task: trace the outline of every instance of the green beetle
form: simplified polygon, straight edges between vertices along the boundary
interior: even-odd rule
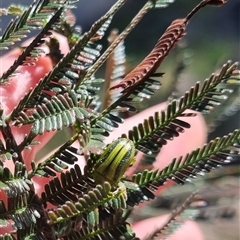
[[[114,185],[115,186],[117,186],[121,179],[124,175],[126,171],[135,161],[135,152],[136,152],[134,144],[131,140],[124,138],[119,138],[108,146],[106,150],[102,153],[99,159],[94,168],[93,177],[96,182],[101,184],[102,182],[107,181]]]

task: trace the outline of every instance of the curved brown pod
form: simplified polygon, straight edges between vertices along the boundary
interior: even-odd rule
[[[192,16],[202,8],[207,5],[212,5],[219,6],[227,2],[227,0],[204,0],[198,4],[186,17],[186,18],[174,20],[171,24],[166,30],[153,49],[145,59],[134,69],[119,83],[111,87],[110,90],[115,90],[113,89],[121,88],[121,92],[126,93],[130,87],[131,89],[135,85],[137,85],[148,79],[159,67],[162,62],[169,53],[176,43],[185,35],[186,31],[186,27],[188,23]]]
[[[178,19],[173,22],[167,29],[148,56],[132,71],[118,84],[111,87],[110,90],[118,88],[122,88],[124,93],[129,87],[131,87],[137,83],[141,82],[150,77],[157,69],[173,47],[177,41],[178,41],[184,36],[186,28],[186,19]]]

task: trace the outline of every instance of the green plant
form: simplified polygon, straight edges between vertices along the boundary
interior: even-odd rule
[[[190,124],[178,117],[193,118],[197,116],[196,112],[185,112],[187,109],[207,113],[226,100],[227,96],[233,94],[232,88],[239,85],[239,73],[236,63],[227,62],[218,74],[212,74],[201,86],[198,82],[183,96],[169,102],[166,110],[156,113],[108,145],[104,141],[106,136],[124,122],[119,113],[135,111],[134,104],[149,98],[160,88],[160,82],[152,78],[163,76],[157,70],[168,54],[186,33],[187,24],[195,13],[206,5],[221,5],[226,2],[222,0],[204,0],[184,18],[175,20],[164,33],[148,56],[125,77],[121,71],[114,75],[114,71],[123,63],[114,58],[112,52],[120,51],[117,47],[146,13],[154,9],[165,7],[173,1],[163,0],[149,0],[123,32],[119,35],[113,31],[111,37],[110,46],[101,54],[101,47],[97,42],[105,33],[114,15],[127,0],[118,0],[104,16],[94,23],[89,31],[83,34],[78,32],[71,17],[71,9],[78,0],[40,0],[29,7],[11,5],[5,9],[1,9],[1,14],[10,14],[21,16],[10,23],[0,39],[0,50],[8,50],[35,28],[40,29],[38,35],[25,47],[18,50],[16,59],[0,78],[0,87],[2,94],[0,130],[1,128],[0,157],[0,190],[5,197],[0,202],[0,213],[1,225],[6,233],[0,239],[65,239],[138,239],[127,222],[133,208],[140,203],[155,197],[154,191],[170,180],[182,184],[197,176],[210,171],[239,156],[240,130],[238,129],[226,136],[214,140],[182,157],[176,158],[163,170],[151,169],[156,156],[167,142],[180,135]],[[32,161],[39,146],[53,136],[57,130],[61,132],[65,128],[69,128],[70,138],[49,156],[39,163]],[[108,58],[108,66],[106,76],[104,105],[100,111],[97,92],[103,80],[94,78],[94,74]],[[15,92],[11,87],[24,78],[29,79],[20,97],[10,102],[5,93]],[[65,35],[70,49],[65,55],[61,52],[58,39],[54,37],[52,31]],[[172,231],[166,231],[170,224],[170,220],[165,226],[152,232],[148,239],[164,234],[168,236]],[[36,177],[46,178],[47,182],[40,195],[33,183]],[[138,151],[153,157],[149,163],[136,161],[135,156]],[[180,215],[191,202],[191,197],[172,216],[171,221]],[[127,169],[133,165],[136,171],[133,176],[125,176]],[[109,79],[122,78],[120,82],[110,87]],[[82,171],[79,165],[80,160],[86,160],[86,165]],[[42,74],[38,76],[37,67],[42,67]],[[9,232],[11,223],[16,231]],[[9,168],[8,163],[13,163],[14,169]],[[72,145],[78,141],[78,147]],[[33,151],[29,156],[29,148]],[[48,45],[49,53],[45,52]]]

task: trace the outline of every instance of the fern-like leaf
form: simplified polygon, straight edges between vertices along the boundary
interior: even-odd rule
[[[128,193],[137,205],[141,201],[145,200],[144,196],[152,198],[152,191],[155,191],[158,187],[163,185],[166,181],[170,179],[174,181],[179,184],[184,184],[186,181],[190,181],[190,178],[195,178],[199,175],[201,176],[227,163],[228,163],[234,159],[239,158],[240,154],[240,130],[236,130],[228,135],[221,138],[217,138],[209,143],[187,155],[184,157],[179,157],[178,159],[174,159],[171,164],[162,170],[146,170],[141,173],[135,174],[133,175],[132,180],[135,183],[140,187],[141,191],[132,190],[128,188]],[[140,196],[139,192],[142,194]]]
[[[68,168],[68,165],[72,165],[78,161],[78,159],[76,155],[78,154],[78,150],[75,148],[69,145],[65,146],[64,144],[64,147],[60,147],[58,151],[57,151],[47,159],[41,163],[39,163],[36,167],[35,163],[32,163],[32,170],[29,174],[29,177],[34,176],[43,176],[45,177],[56,176],[56,172],[62,172],[63,170]]]
[[[126,59],[125,52],[125,47],[123,41],[119,43],[119,44],[112,53],[107,60],[106,65],[106,70],[104,88],[104,97],[103,102],[101,107],[103,111],[106,107],[108,107],[110,103],[115,101],[116,100],[114,96],[110,94],[108,90],[110,86],[115,84],[121,81],[125,74],[125,63]],[[118,31],[119,30],[115,29],[111,31],[109,36],[108,39],[109,44],[111,44],[118,36]]]
[[[8,198],[7,207],[7,209],[2,199],[0,202],[0,219],[4,226],[5,225],[6,225],[12,221],[13,223],[13,227],[16,229],[24,229],[30,227],[37,222],[37,219],[41,217],[38,211],[35,207],[31,206],[30,204],[29,193],[25,193],[20,196],[17,196],[13,198]]]
[[[15,20],[11,21],[1,37],[0,42],[0,49],[3,50],[7,50],[9,46],[13,45],[16,42],[28,36],[26,34],[30,31],[34,29],[38,29],[44,26],[47,22],[53,13],[54,14],[62,5],[62,3],[60,2],[56,4],[52,4],[52,1],[48,1],[40,0],[38,2],[34,2],[29,8],[25,9],[20,18],[16,18]],[[67,3],[67,1],[64,2]]]
[[[0,83],[2,84],[6,83],[6,81],[12,77],[16,71],[17,68],[21,65],[34,65],[34,61],[42,54],[43,50],[41,49],[41,45],[47,41],[43,38],[49,36],[52,34],[49,30],[53,29],[55,24],[58,20],[64,8],[62,7],[58,9],[58,10],[52,17],[37,36],[34,39],[31,43],[31,44],[26,47],[20,55],[14,62],[12,66],[5,72],[3,74],[0,79]]]
[[[112,193],[111,186],[107,181],[101,185],[97,185],[96,187],[91,190],[87,192],[82,197],[78,198],[76,202],[65,201],[65,204],[55,210],[48,211],[49,220],[51,225],[56,225],[55,229],[59,229],[61,231],[56,233],[59,236],[63,236],[69,234],[70,229],[80,230],[78,225],[83,225],[86,229],[95,227],[106,217],[106,213],[110,211],[110,213],[112,208],[117,210],[126,207],[124,199],[118,199],[122,194],[123,189],[118,189]],[[101,215],[104,213],[105,217]]]
[[[182,120],[178,119],[178,117],[185,117],[194,116],[194,113],[183,113],[185,110],[190,109],[205,113],[209,113],[209,109],[213,109],[214,106],[219,105],[223,101],[227,99],[227,94],[231,93],[232,91],[225,88],[219,88],[218,85],[222,83],[228,84],[230,78],[234,78],[234,72],[237,68],[237,63],[231,64],[230,61],[223,65],[220,74],[212,74],[211,77],[205,80],[201,89],[199,83],[196,83],[194,87],[191,88],[189,92],[186,92],[184,96],[179,99],[179,101],[174,100],[168,104],[167,110],[160,113],[156,111],[155,115],[150,117],[129,131],[127,135],[124,134],[122,137],[126,137],[130,139],[134,142],[137,149],[147,154],[151,154],[151,152],[158,152],[162,145],[167,144],[167,140],[171,140],[180,135],[178,134],[184,132],[184,128],[190,128],[190,124]]]
[[[0,166],[0,189],[1,189],[6,193],[7,197],[12,198],[14,198],[23,194],[29,191],[30,191],[30,187],[33,183],[31,181],[27,179],[27,173],[25,165],[19,162],[16,162],[15,165],[14,176],[8,168],[4,167],[4,168]]]
[[[49,183],[45,185],[45,190],[42,194],[42,200],[45,207],[47,202],[48,202],[56,206],[60,204],[64,204],[67,201],[77,202],[77,197],[82,195],[87,192],[87,189],[89,185],[94,184],[90,180],[83,176],[80,168],[77,164],[74,167],[64,173],[61,173],[60,179],[56,177],[56,178],[52,179]]]
[[[36,106],[36,108],[32,111],[30,116],[27,111],[23,111],[19,113],[19,117],[16,120],[15,125],[29,124],[33,122],[32,133],[36,135],[39,134],[43,134],[45,130],[47,132],[51,131],[60,130],[64,127],[72,126],[77,120],[83,122],[87,118],[91,116],[90,112],[86,110],[91,100],[87,99],[85,102],[81,103],[82,97],[78,94],[76,94],[73,90],[69,93],[65,93],[64,95],[58,95],[54,96],[49,100],[45,98],[42,104]]]
[[[145,238],[144,237],[145,240],[162,239],[162,240],[167,239],[174,233],[188,220],[192,220],[198,213],[198,209],[191,208],[191,203],[195,202],[194,201],[194,197],[196,196],[196,193],[194,193],[186,199],[182,205],[174,210],[173,211],[167,222],[162,227],[155,229],[153,233]]]
[[[93,228],[83,228],[79,231],[73,231],[67,236],[63,237],[63,240],[69,240],[88,239],[95,239],[93,238],[108,240],[117,239],[138,240],[140,239],[135,236],[130,226],[126,221],[128,214],[126,214],[120,211],[103,221],[99,223],[99,225]]]

